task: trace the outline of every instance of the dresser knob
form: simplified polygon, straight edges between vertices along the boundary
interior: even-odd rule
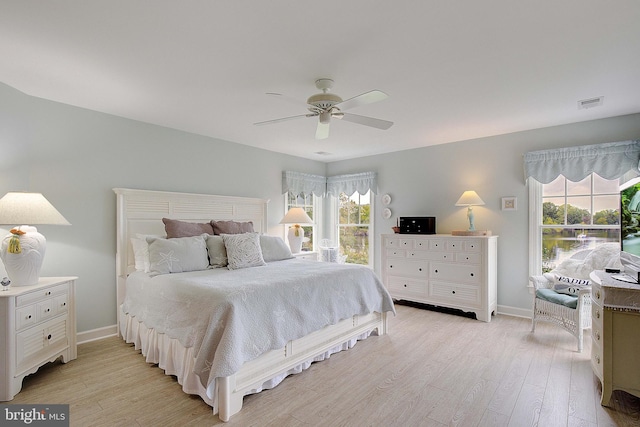
[[[596,310],[596,315],[595,317],[599,319],[600,318],[600,314],[599,310]]]
[[[407,286],[407,284],[402,285],[406,288]]]
[[[600,292],[598,291],[596,291],[596,299],[600,300],[598,299],[600,299]]]
[[[473,277],[474,277],[474,273],[470,273],[470,276]]]
[[[595,360],[597,364],[600,364],[600,360],[599,356],[595,356]]]
[[[422,268],[419,268],[420,273],[422,270]]]
[[[600,333],[598,332],[596,332],[596,338],[599,342],[600,340]]]
[[[47,337],[48,341],[49,340],[53,337],[52,336],[50,333]]]
[[[452,292],[452,294],[455,294],[456,293],[454,289]]]
[[[439,273],[438,272],[437,268],[436,270],[434,270],[435,273]]]
[[[27,319],[31,319],[32,317],[32,315],[28,315],[27,318]]]

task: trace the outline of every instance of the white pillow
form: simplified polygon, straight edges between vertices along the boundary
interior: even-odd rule
[[[263,257],[265,262],[279,261],[293,258],[291,251],[282,238],[275,236],[260,235],[260,244]]]
[[[151,273],[155,275],[160,274],[175,273],[200,270],[206,270],[209,266],[206,245],[204,236],[187,237],[167,239],[155,238],[147,238]]]
[[[136,271],[150,272],[150,266],[148,246],[147,238],[160,238],[163,236],[155,235],[147,235],[138,233],[130,239],[133,251],[135,266]]]
[[[218,235],[207,235],[206,240],[206,244],[208,252],[209,259],[209,263],[211,266],[216,268],[221,267],[226,267],[228,264],[227,252],[225,246],[222,236]]]
[[[255,233],[244,233],[242,234],[222,234],[223,239],[227,253],[228,261],[228,268],[231,270],[266,265],[261,251],[259,234]]]

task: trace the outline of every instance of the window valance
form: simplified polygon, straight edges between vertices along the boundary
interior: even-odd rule
[[[338,197],[340,193],[344,193],[350,196],[357,192],[362,195],[370,191],[373,193],[377,193],[378,189],[377,182],[377,173],[373,172],[365,172],[361,173],[327,177],[327,194],[334,197]]]
[[[326,192],[326,177],[322,176],[290,171],[283,171],[282,176],[282,194],[289,192],[293,194],[298,195],[302,193],[307,194],[313,194],[319,197],[323,197]]]
[[[537,151],[526,153],[524,157],[525,180],[531,177],[544,184],[550,183],[560,175],[562,175],[571,181],[578,182],[594,172],[603,178],[611,180],[622,177],[626,179],[640,175],[640,140],[625,141]]]

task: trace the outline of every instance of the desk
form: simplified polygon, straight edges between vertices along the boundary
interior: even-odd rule
[[[594,372],[601,382],[602,386],[601,405],[608,406],[613,390],[622,390],[640,398],[640,285],[628,283],[611,278],[609,274],[602,271],[591,272],[592,286],[592,349],[591,362]]]

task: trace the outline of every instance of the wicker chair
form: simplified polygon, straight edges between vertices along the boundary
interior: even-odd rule
[[[529,279],[534,288],[533,298],[534,297],[532,325],[532,332],[535,332],[536,323],[542,321],[550,322],[559,325],[577,338],[578,342],[578,352],[582,352],[583,348],[584,329],[591,329],[591,288],[586,288],[579,291],[577,305],[575,309],[537,297],[536,292],[540,289],[553,289],[554,283],[541,275],[539,276],[531,276]],[[571,257],[571,259],[584,259],[592,250],[584,250],[578,252]]]

